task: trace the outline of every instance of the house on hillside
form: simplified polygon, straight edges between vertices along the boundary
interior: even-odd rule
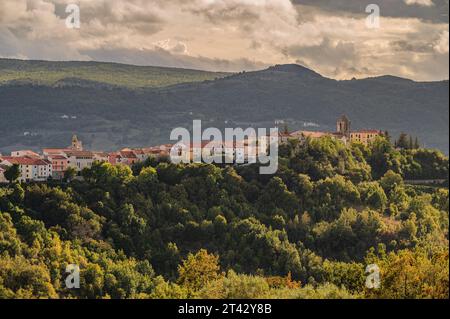
[[[51,155],[46,158],[52,163],[52,175],[53,179],[55,179],[59,180],[63,178],[64,178],[64,174],[67,169],[69,165],[69,160],[67,156],[65,155]]]
[[[381,131],[377,130],[359,130],[350,133],[350,140],[353,142],[359,142],[365,145],[367,145],[377,137],[383,134]]]
[[[109,154],[106,152],[96,151],[91,152],[93,153],[94,161],[97,162],[108,162]]]
[[[121,151],[119,152],[121,161],[122,164],[126,165],[131,166],[139,162],[139,160],[136,154],[131,150],[127,150],[125,151]]]
[[[94,161],[94,156],[93,152],[88,151],[84,151],[73,150],[65,152],[65,153],[68,159],[68,167],[76,168],[77,172],[81,172],[84,168],[91,168]]]
[[[302,130],[290,133],[291,138],[299,140],[303,142],[308,138],[313,139],[321,138],[327,136],[345,143],[358,142],[367,145],[371,142],[377,137],[383,135],[383,132],[379,130],[371,130],[365,129],[354,131],[351,130],[351,122],[347,116],[343,115],[337,120],[336,125],[336,132],[307,131]]]
[[[47,181],[52,175],[52,164],[50,161],[38,158],[22,157],[5,157],[1,157],[2,162],[1,163],[2,165],[11,166],[16,164],[20,166],[19,167],[21,173],[18,181],[20,182],[43,181]]]
[[[25,157],[38,158],[42,157],[40,155],[30,150],[18,150],[20,151],[15,151],[11,152],[11,157]]]
[[[143,162],[148,159],[149,155],[142,149],[132,149],[133,152],[137,158],[139,162]]]

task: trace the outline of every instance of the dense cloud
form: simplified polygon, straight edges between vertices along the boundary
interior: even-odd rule
[[[313,68],[324,75],[336,78],[360,77],[384,74],[390,74],[422,80],[434,80],[448,78],[448,0],[379,0],[381,15],[380,29],[371,29],[366,26],[366,6],[374,0],[148,0],[0,0],[0,57],[61,60],[95,60],[121,62],[143,65],[152,65],[230,71],[255,70],[274,64],[298,62]],[[81,29],[69,29],[65,27],[66,5],[72,2],[79,3],[81,10]]]
[[[162,48],[157,48],[153,50],[108,49],[100,49],[82,52],[97,61],[113,62],[117,62],[138,65],[166,66],[189,69],[198,69],[212,71],[217,71],[234,72],[237,70],[259,70],[270,66],[263,63],[252,61],[244,58],[235,60],[219,59],[213,59],[205,57],[196,57],[169,51]]]
[[[317,41],[310,40],[303,44],[299,39],[295,44],[286,45],[281,48],[287,58],[294,58],[299,62],[320,71],[329,76],[337,78],[344,78],[374,76],[388,74],[423,80],[444,79],[448,78],[448,26],[444,24],[426,23],[416,18],[403,18],[381,17],[380,28],[372,29],[365,27],[365,20],[351,18],[352,14],[344,13],[338,16],[329,12],[314,12],[315,20],[307,21],[301,24],[300,29],[307,30],[301,34],[314,34]],[[316,21],[322,21],[319,26]]]
[[[294,4],[308,5],[332,12],[340,11],[355,14],[364,14],[366,6],[374,3],[379,5],[382,16],[388,17],[411,18],[416,18],[436,22],[448,22],[449,0],[366,0],[293,0]]]

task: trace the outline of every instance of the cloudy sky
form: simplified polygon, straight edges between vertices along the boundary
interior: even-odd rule
[[[449,0],[0,0],[0,57],[28,59],[63,60],[91,60],[120,62],[141,65],[168,66],[220,71],[258,70],[274,64],[298,63],[313,69],[326,76],[339,79],[357,78],[389,74],[420,80],[434,80],[449,79],[449,31],[448,22]],[[79,30],[66,28],[66,6],[72,3],[80,5],[81,23]],[[378,4],[380,11],[379,28],[368,27],[366,8],[370,4]]]

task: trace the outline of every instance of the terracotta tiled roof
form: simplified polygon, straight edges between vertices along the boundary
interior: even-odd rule
[[[19,151],[15,151],[11,152],[11,156],[14,156],[14,153],[21,153],[25,156],[38,158],[39,157],[41,156],[35,152],[34,152],[30,150],[17,150]]]
[[[311,131],[296,131],[291,134],[291,136],[302,136],[314,138],[319,138],[324,136],[328,136],[331,134],[327,132]]]
[[[43,151],[44,153],[51,154],[59,154],[68,152],[73,150],[66,148],[44,148]]]
[[[146,153],[149,154],[158,154],[164,151],[157,149],[153,149],[155,150],[147,150]]]
[[[113,152],[111,153],[109,153],[108,157],[111,158],[122,158],[122,157],[119,153]]]
[[[132,151],[121,151],[120,154],[122,157],[127,158],[135,159],[137,158],[136,154]]]
[[[368,129],[364,129],[362,130],[353,131],[351,132],[352,134],[354,133],[371,134],[379,134],[382,132],[379,130],[372,130]]]
[[[60,155],[56,154],[54,155],[50,155],[49,158],[51,160],[67,160],[67,157],[63,155]]]
[[[95,151],[91,153],[93,153],[93,155],[101,157],[108,157],[109,155],[107,152]]]
[[[70,157],[74,156],[75,157],[93,157],[93,153],[89,151],[77,151],[72,150],[65,152],[66,155]]]
[[[12,164],[25,165],[47,165],[51,164],[51,163],[45,160],[28,157],[2,157],[2,159]]]

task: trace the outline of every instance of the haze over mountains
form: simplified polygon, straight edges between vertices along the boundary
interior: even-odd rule
[[[286,120],[290,129],[323,130],[334,130],[336,117],[344,113],[352,120],[354,128],[367,128],[387,130],[393,135],[405,132],[418,137],[426,147],[439,148],[448,154],[449,132],[449,81],[431,82],[420,82],[389,76],[357,80],[339,81],[323,77],[318,73],[298,65],[279,65],[260,71],[235,74],[216,73],[178,69],[128,66],[119,64],[84,62],[35,62],[0,59],[0,152],[7,152],[16,148],[39,149],[45,146],[59,147],[68,145],[72,134],[77,133],[89,149],[111,150],[126,146],[147,146],[159,143],[169,142],[170,131],[175,127],[191,127],[193,119],[202,119],[204,127],[273,127],[275,120]]]

